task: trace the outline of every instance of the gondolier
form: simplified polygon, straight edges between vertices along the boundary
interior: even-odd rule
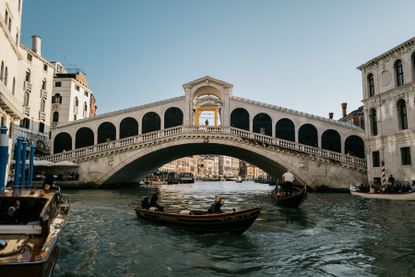
[[[282,179],[284,188],[283,186],[283,188],[287,195],[291,195],[292,193],[293,184],[294,180],[294,175],[288,170],[283,174]]]

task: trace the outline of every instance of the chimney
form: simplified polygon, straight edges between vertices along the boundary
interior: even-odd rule
[[[329,119],[333,119],[334,113],[333,112],[329,112]]]
[[[341,104],[342,110],[342,116],[345,117],[346,117],[347,113],[347,103],[345,102]]]
[[[41,55],[41,37],[37,35],[33,35],[32,38],[32,50],[39,55]]]

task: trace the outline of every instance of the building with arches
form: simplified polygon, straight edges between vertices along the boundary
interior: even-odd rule
[[[365,150],[367,159],[368,177],[369,183],[382,182],[391,174],[399,181],[415,181],[414,158],[415,160],[415,37],[408,40],[358,67],[362,73],[364,113],[365,117]],[[383,165],[386,177],[382,179],[382,163]]]

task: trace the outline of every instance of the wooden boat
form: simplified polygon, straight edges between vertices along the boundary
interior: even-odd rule
[[[370,199],[385,199],[390,200],[411,201],[415,201],[415,191],[405,192],[390,193],[376,192],[362,192],[352,187],[350,187],[350,191],[352,195]]]
[[[255,208],[250,208],[237,211],[210,214],[205,211],[194,210],[190,210],[174,212],[160,212],[149,209],[136,208],[135,211],[138,218],[147,220],[162,224],[174,226],[187,230],[200,233],[220,233],[225,232],[242,234],[245,231],[252,225],[262,210],[262,207],[257,207]]]
[[[63,203],[59,187],[55,187],[50,190],[22,188],[23,189],[6,189],[0,192],[0,276],[4,277],[9,276],[51,276],[58,256],[58,241],[60,233],[69,210],[68,204]]]
[[[168,182],[162,179],[149,179],[149,183],[152,185],[166,185],[167,183]]]
[[[306,199],[307,194],[307,190],[306,186],[301,187],[293,186],[293,193],[290,195],[286,195],[285,192],[281,191],[280,187],[276,185],[276,187],[272,192],[271,197],[276,205],[281,207],[288,208],[296,208],[300,206],[302,202]]]

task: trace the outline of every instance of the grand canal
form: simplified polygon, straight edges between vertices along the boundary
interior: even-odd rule
[[[248,182],[239,183],[229,182],[199,182],[194,184],[169,185],[161,186],[162,202],[167,207],[197,208],[206,209],[216,193],[224,197],[224,210],[228,209],[261,205],[265,209],[256,222],[242,235],[196,235],[180,230],[155,225],[136,219],[134,210],[142,196],[151,194],[151,186],[125,189],[64,191],[64,195],[71,201],[71,213],[61,237],[59,258],[53,276],[242,276],[415,276],[415,216],[415,202],[393,202],[381,200],[369,200],[353,197],[348,194],[311,194],[300,209],[289,210],[276,208],[270,201],[271,185]]]

